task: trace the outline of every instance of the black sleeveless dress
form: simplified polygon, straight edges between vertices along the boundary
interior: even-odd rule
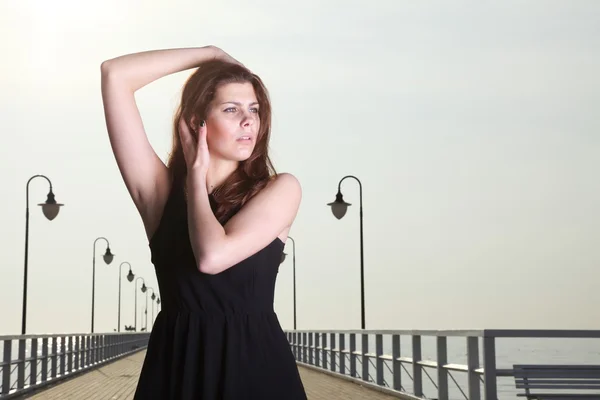
[[[165,207],[161,221],[149,244],[160,291],[161,309],[155,320],[134,398],[138,400],[294,400],[307,398],[291,349],[273,308],[275,284],[284,244],[280,239],[276,239],[260,251],[221,273],[214,275],[204,274],[197,269],[188,234],[186,200],[181,186],[174,184]]]

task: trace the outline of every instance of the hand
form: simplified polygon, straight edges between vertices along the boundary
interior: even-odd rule
[[[196,171],[205,176],[208,170],[210,154],[209,154],[207,142],[207,129],[205,121],[202,120],[198,128],[197,142],[193,137],[187,124],[182,117],[179,122],[179,134],[187,167],[188,175],[192,170]]]
[[[244,66],[242,63],[237,60],[221,49],[215,46],[212,46],[213,50],[215,54],[215,59],[235,64],[242,66]]]

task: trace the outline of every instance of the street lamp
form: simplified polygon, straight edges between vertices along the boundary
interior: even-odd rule
[[[156,296],[153,288],[152,287],[148,287],[147,289],[152,291],[151,300],[152,300],[151,305],[151,309],[152,313],[151,322],[153,325],[154,321],[154,301],[156,298]],[[147,304],[146,306],[146,314],[147,312]],[[147,321],[146,323],[146,328],[147,326]],[[147,320],[147,315],[146,318]]]
[[[92,292],[92,301],[91,324],[91,333],[94,333],[94,322],[95,300],[95,264],[96,248],[96,244],[98,240],[103,240],[106,242],[107,246],[105,253],[103,257],[104,262],[108,265],[112,262],[114,258],[114,254],[111,253],[109,241],[103,237],[99,237],[94,240],[93,246],[93,269]]]
[[[351,204],[344,201],[341,191],[341,185],[344,180],[348,178],[351,178],[357,181],[359,185],[360,201],[360,264],[361,292],[361,329],[365,329],[365,308],[364,273],[364,256],[363,233],[363,219],[362,184],[360,180],[357,177],[349,175],[342,178],[339,183],[335,201],[327,204],[331,207],[332,212],[337,219],[341,219],[346,213],[347,209]]]
[[[137,331],[137,281],[141,279],[143,283],[143,285],[141,289],[142,292],[145,292],[145,282],[143,278],[139,277],[135,279],[134,288],[135,301],[134,320],[134,325],[136,333]]]
[[[27,182],[26,187],[26,215],[25,238],[24,274],[23,294],[22,311],[22,325],[21,334],[25,335],[26,331],[27,294],[28,272],[28,264],[29,220],[29,185],[32,180],[39,177],[46,179],[49,185],[49,190],[46,202],[37,204],[42,207],[42,211],[46,218],[51,221],[59,214],[60,207],[64,205],[56,202],[54,194],[52,190],[52,183],[45,175],[33,175]]]
[[[288,235],[288,239],[292,241],[293,249],[292,253],[293,265],[293,308],[294,326],[294,330],[296,330],[296,290],[296,272],[295,264],[296,266],[295,258],[296,254],[295,243],[294,239]],[[285,260],[287,255],[284,251],[282,254],[281,262],[282,264]]]
[[[121,269],[123,265],[124,264],[130,265],[129,266],[129,271],[127,277],[128,282],[132,282],[134,278],[134,274],[133,274],[131,269],[131,265],[129,262],[125,261],[120,264],[119,269],[119,282],[118,303],[118,332],[120,332],[121,308],[121,282],[122,274]]]
[[[145,316],[144,321],[145,329],[147,332],[147,304],[148,296],[147,287],[144,282],[141,289],[142,293],[145,293],[146,295],[145,311],[144,312]]]

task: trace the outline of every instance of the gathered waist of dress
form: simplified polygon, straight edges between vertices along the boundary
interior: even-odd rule
[[[240,317],[249,316],[272,315],[276,313],[272,307],[257,307],[245,305],[243,306],[239,306],[221,309],[219,308],[209,308],[203,309],[201,308],[195,309],[184,307],[161,307],[161,313],[168,315],[186,315],[202,317],[233,317],[237,316]]]

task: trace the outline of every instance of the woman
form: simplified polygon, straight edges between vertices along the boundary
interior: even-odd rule
[[[199,48],[156,50],[117,57],[102,64],[102,95],[109,138],[120,172],[144,224],[160,289],[162,308],[155,321],[135,395],[135,399],[233,399],[280,400],[307,399],[289,344],[273,310],[274,285],[285,240],[298,211],[302,189],[293,174],[275,174],[268,156],[271,110],[267,91],[259,78],[220,49],[208,46]],[[180,106],[175,115],[172,151],[166,165],[159,159],[148,141],[134,97],[137,90],[162,76],[198,67],[183,88]]]

